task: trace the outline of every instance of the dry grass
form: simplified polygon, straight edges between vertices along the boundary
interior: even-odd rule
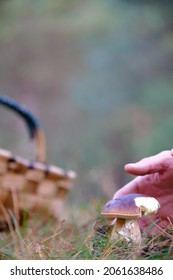
[[[67,259],[150,259],[173,259],[173,227],[168,230],[164,230],[158,235],[154,237],[150,237],[143,235],[143,242],[138,246],[125,242],[121,237],[112,243],[109,238],[111,229],[111,227],[106,225],[104,220],[100,215],[101,204],[97,201],[95,201],[85,206],[79,206],[79,208],[72,210],[73,214],[69,215],[68,219],[58,222],[53,219],[47,218],[43,214],[39,214],[33,217],[20,228],[16,222],[15,225],[15,229],[8,232],[0,232],[0,259]]]

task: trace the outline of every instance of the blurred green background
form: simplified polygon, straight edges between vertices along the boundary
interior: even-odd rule
[[[8,95],[23,103],[38,117],[45,132],[47,143],[47,162],[68,169],[74,169],[78,175],[74,188],[69,197],[68,202],[73,204],[82,203],[97,198],[110,198],[116,190],[132,178],[126,174],[123,169],[124,164],[158,152],[162,150],[172,148],[173,144],[173,9],[173,1],[143,0],[43,0],[0,0],[0,90],[2,94]],[[28,138],[23,122],[11,112],[1,106],[0,119],[0,146],[22,156],[33,158],[33,147]]]

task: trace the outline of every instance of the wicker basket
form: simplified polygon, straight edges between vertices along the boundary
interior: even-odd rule
[[[0,230],[7,227],[6,225],[10,226],[9,224],[11,220],[20,221],[24,212],[31,214],[36,212],[34,211],[45,211],[46,215],[52,216],[58,219],[61,218],[62,207],[66,197],[71,188],[76,175],[74,171],[66,171],[58,167],[51,165],[47,165],[45,162],[45,140],[44,135],[37,120],[35,119],[27,109],[17,103],[13,100],[3,96],[0,96],[0,104],[7,106],[23,117],[26,122],[32,140],[35,140],[36,154],[36,160],[33,161],[17,156],[6,150],[0,148]]]

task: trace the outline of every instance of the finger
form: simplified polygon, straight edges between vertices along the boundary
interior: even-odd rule
[[[142,177],[137,177],[131,181],[123,187],[116,192],[113,197],[114,198],[119,197],[117,196],[133,193],[141,193],[141,189],[141,188],[145,189],[145,185],[144,187],[145,182],[142,182],[145,180],[140,180],[144,178],[143,177],[141,178]],[[143,194],[145,192],[143,191],[142,191]]]
[[[171,225],[168,220],[164,219],[165,220],[160,220],[157,215],[157,214],[146,217],[145,216],[140,218],[138,220],[140,228],[148,234],[151,235],[157,235],[162,234],[166,231],[165,230],[171,227]]]
[[[171,226],[168,220],[161,220],[158,222],[153,226],[149,232],[149,234],[154,235],[160,234],[164,234],[166,230],[167,229],[171,228]]]
[[[172,163],[172,156],[170,151],[164,151],[154,156],[148,157],[143,159],[136,163],[134,163],[126,164],[124,168],[125,168],[125,171],[131,174],[136,175],[144,175],[159,172],[165,170],[170,164],[171,161]]]

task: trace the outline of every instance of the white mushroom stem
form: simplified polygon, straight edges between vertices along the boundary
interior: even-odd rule
[[[140,244],[141,242],[141,232],[138,223],[137,219],[126,219],[118,218],[112,222],[113,226],[113,228],[111,234],[111,239],[114,240],[118,238],[119,236],[120,235],[124,237],[126,241],[131,241],[136,244]]]

